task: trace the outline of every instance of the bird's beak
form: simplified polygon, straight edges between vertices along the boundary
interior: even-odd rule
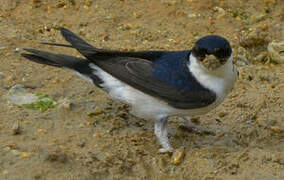
[[[218,60],[214,55],[207,55],[205,59],[202,62],[203,66],[207,68],[208,70],[212,71],[217,69],[224,64],[223,61]]]

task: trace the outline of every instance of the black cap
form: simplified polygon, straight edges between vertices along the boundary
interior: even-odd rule
[[[193,55],[197,58],[202,61],[206,56],[207,55],[213,55],[218,59],[226,59],[231,56],[232,50],[228,41],[224,38],[220,36],[214,35],[208,35],[210,36],[206,36],[200,39],[196,42],[194,47],[192,50]]]

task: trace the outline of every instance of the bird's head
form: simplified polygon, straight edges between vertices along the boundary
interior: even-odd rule
[[[196,42],[194,47],[192,50],[192,54],[195,58],[199,64],[201,64],[207,69],[210,71],[213,71],[217,69],[226,63],[230,58],[232,54],[232,50],[229,43],[225,38],[215,35],[211,35],[203,37]]]

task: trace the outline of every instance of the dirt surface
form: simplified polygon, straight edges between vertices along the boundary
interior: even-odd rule
[[[17,179],[89,179],[195,179],[214,180],[212,179],[277,180],[284,179],[284,64],[276,64],[267,55],[267,46],[270,41],[283,41],[284,1],[278,0],[201,0],[179,0],[175,1],[149,0],[121,0],[83,1],[67,0],[63,1],[43,0],[1,0],[0,11],[0,159],[0,179],[12,180]],[[29,47],[74,55],[80,55],[70,48],[54,47],[39,44],[39,42],[64,42],[57,29],[62,25],[77,33],[96,47],[123,50],[177,50],[190,49],[197,39],[207,34],[217,34],[226,37],[230,42],[234,50],[235,62],[240,74],[237,84],[224,103],[210,113],[196,118],[201,128],[211,130],[216,135],[200,135],[179,129],[182,122],[176,117],[171,118],[169,125],[170,141],[177,151],[173,154],[158,154],[159,145],[153,132],[154,120],[139,119],[129,114],[129,107],[119,102],[111,100],[104,92],[69,72],[59,69],[45,66],[30,62],[21,57],[22,48]],[[9,101],[8,94],[9,89],[16,84],[23,84],[30,93],[42,93],[50,95],[57,103],[55,107],[44,111],[27,109],[16,105]]]

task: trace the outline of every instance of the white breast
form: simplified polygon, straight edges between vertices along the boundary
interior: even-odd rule
[[[229,57],[228,61],[222,66],[214,71],[210,71],[206,69],[203,65],[198,62],[195,57],[191,54],[190,56],[190,60],[191,60],[190,64],[188,65],[189,69],[196,78],[199,83],[205,87],[215,92],[217,96],[217,100],[214,104],[215,107],[221,103],[224,99],[231,91],[237,79],[237,71],[233,65],[233,54]]]

